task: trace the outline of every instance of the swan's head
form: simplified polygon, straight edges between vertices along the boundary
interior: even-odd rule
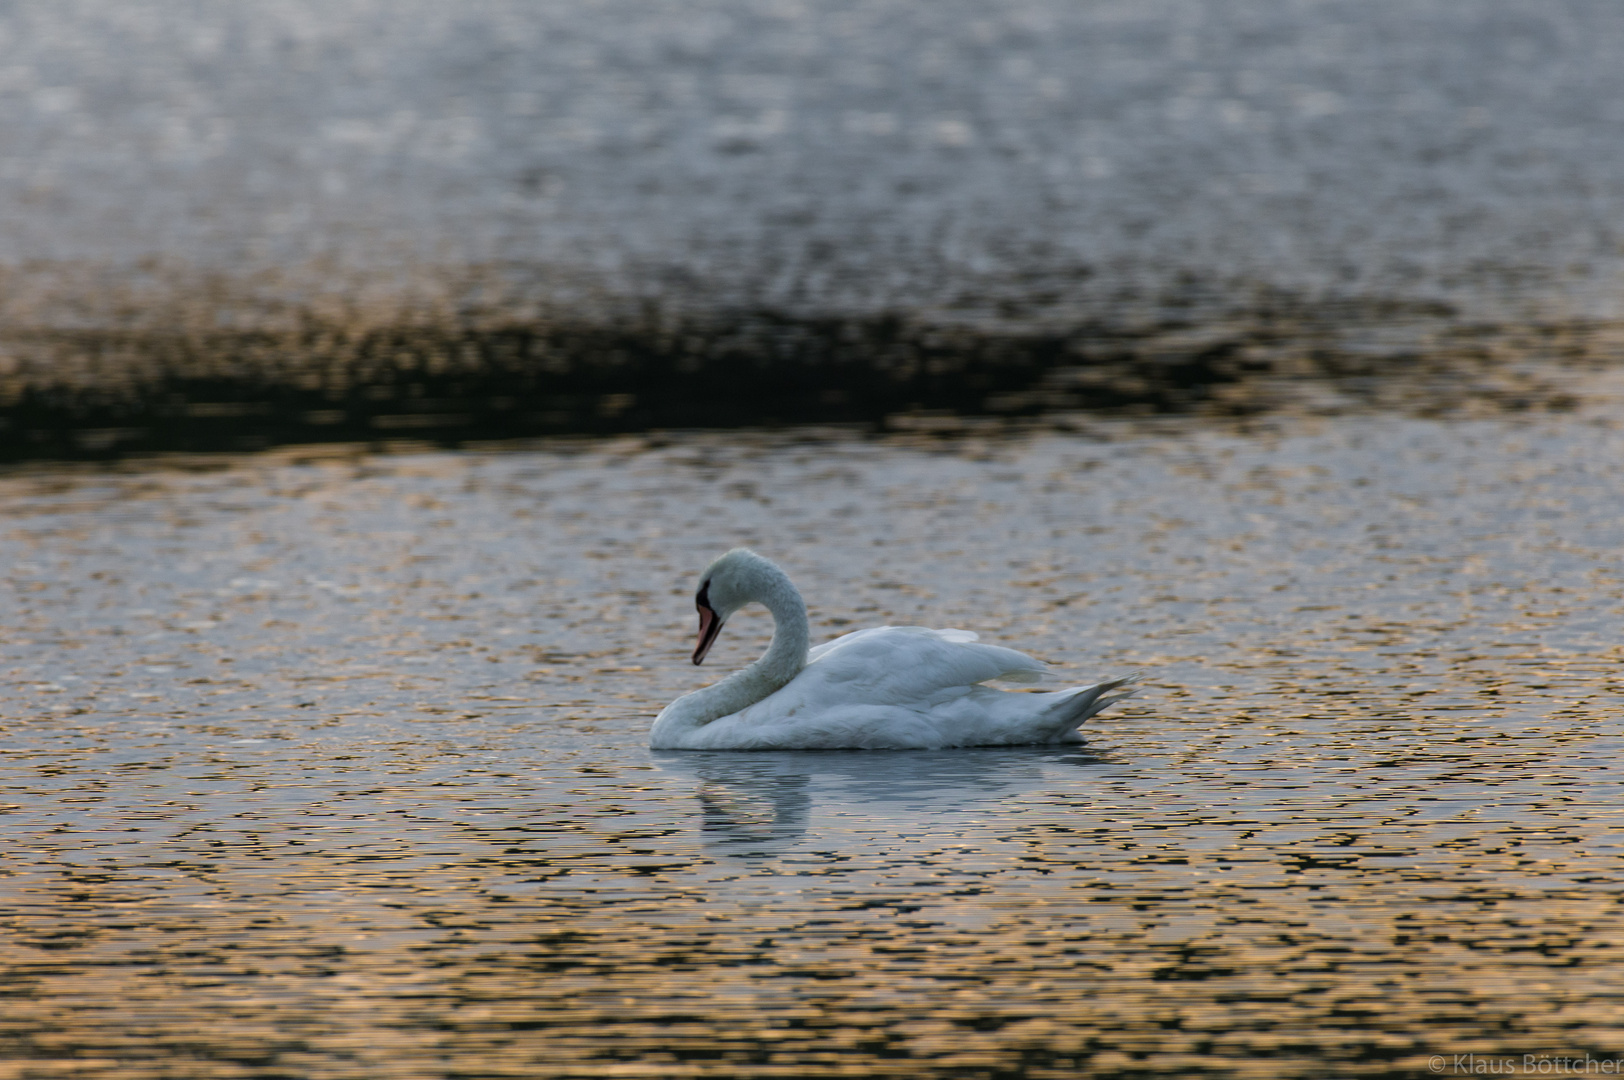
[[[764,585],[775,578],[783,577],[782,571],[771,561],[745,548],[736,548],[719,557],[703,572],[695,600],[699,616],[699,637],[692,659],[695,665],[701,664],[717,638],[726,620],[741,607],[754,600],[760,599]]]

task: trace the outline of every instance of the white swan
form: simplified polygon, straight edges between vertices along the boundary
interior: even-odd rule
[[[700,636],[692,660],[701,664],[728,617],[752,600],[762,603],[774,616],[776,633],[762,658],[718,683],[674,700],[655,719],[649,744],[656,749],[820,749],[939,748],[1081,741],[1077,727],[1097,712],[1133,692],[1104,697],[1133,678],[1044,693],[1011,693],[979,685],[991,679],[1036,682],[1046,670],[1040,661],[1011,649],[977,643],[974,632],[885,626],[851,633],[809,650],[809,625],[804,600],[786,574],[768,559],[740,547],[718,558],[704,573],[696,597]]]

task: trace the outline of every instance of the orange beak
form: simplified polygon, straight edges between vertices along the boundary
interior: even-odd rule
[[[722,621],[710,607],[698,603],[697,608],[699,615],[699,638],[691,661],[696,665],[700,665],[717,638],[723,625]]]

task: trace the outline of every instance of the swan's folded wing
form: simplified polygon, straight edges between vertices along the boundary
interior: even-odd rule
[[[951,630],[941,631],[918,627],[882,627],[846,635],[811,651],[807,666],[788,688],[799,687],[808,695],[808,703],[856,701],[879,705],[921,706],[945,693],[959,693],[966,687],[991,680],[1036,681],[1047,670],[1041,662],[1015,650],[976,642],[970,632]]]

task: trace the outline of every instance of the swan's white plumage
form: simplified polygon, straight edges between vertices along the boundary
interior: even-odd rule
[[[1000,691],[981,684],[994,680],[1033,682],[1047,671],[1043,663],[1018,651],[979,642],[973,632],[912,627],[883,627],[854,632],[808,650],[805,608],[786,575],[770,562],[740,548],[712,564],[701,584],[702,597],[724,597],[715,613],[723,620],[750,599],[765,602],[778,621],[773,645],[761,660],[723,682],[677,699],[660,714],[651,733],[651,746],[668,749],[747,749],[934,748],[1078,741],[1076,727],[1094,713],[1127,695],[1102,696],[1130,681],[1126,679],[1046,693]]]
[[[1004,745],[1056,741],[1075,730],[1078,717],[1062,731],[1059,726],[1077,710],[1064,708],[1090,687],[1044,694],[1013,693],[978,685],[989,680],[1014,677],[1037,678],[1044,670],[1039,662],[1014,650],[956,640],[964,631],[939,631],[918,627],[883,627],[849,634],[814,650],[807,665],[793,680],[764,699],[696,729],[682,746],[695,749],[930,748],[972,745]]]

